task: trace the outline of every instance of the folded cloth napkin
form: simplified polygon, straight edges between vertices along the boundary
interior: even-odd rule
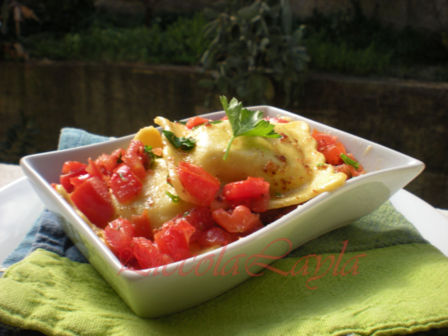
[[[389,335],[413,333],[448,326],[448,259],[422,239],[410,223],[388,203],[384,203],[379,209],[349,225],[319,238],[293,251],[286,257],[271,264],[271,268],[263,270],[264,276],[251,278],[230,291],[194,308],[158,319],[145,319],[136,317],[65,236],[58,224],[60,218],[47,211],[42,215],[20,246],[4,263],[9,267],[0,281],[0,322],[5,324],[4,334],[20,334],[20,329],[36,330],[49,335],[227,335],[232,334],[279,335]],[[90,135],[80,130],[64,129],[61,135],[61,146],[90,143]]]

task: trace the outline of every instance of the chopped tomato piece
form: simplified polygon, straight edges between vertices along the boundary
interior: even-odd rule
[[[201,167],[182,161],[181,160],[177,170],[180,182],[187,192],[193,197],[195,204],[204,206],[208,206],[215,199],[220,187],[220,181]]]
[[[86,168],[86,170],[91,176],[95,176],[101,179],[103,179],[103,175],[101,172],[101,171],[94,161],[90,158],[88,160],[88,164]]]
[[[197,116],[191,118],[187,121],[186,126],[187,128],[191,129],[195,127],[203,124],[208,122],[209,121],[208,119]]]
[[[157,245],[150,240],[143,237],[134,237],[132,241],[134,258],[136,258],[139,268],[144,269],[163,265],[173,262],[172,258],[166,254],[162,253]]]
[[[115,171],[112,175],[109,182],[112,192],[120,203],[128,203],[137,197],[142,189],[142,183],[140,180],[127,164],[121,164]]]
[[[63,164],[62,171],[62,175],[60,175],[60,183],[68,193],[71,193],[74,189],[75,185],[76,184],[72,183],[72,179],[84,174],[86,174],[86,170],[85,170],[87,166],[85,164],[75,161],[67,161]]]
[[[70,196],[71,199],[78,209],[94,224],[101,228],[105,227],[115,214],[115,210],[112,203],[108,188],[105,182],[96,176],[88,178],[85,182],[79,185]]]
[[[98,157],[95,161],[96,165],[103,175],[111,175],[116,167],[121,163],[121,158],[124,154],[124,150],[120,148],[116,150],[109,155],[107,154],[103,154]]]
[[[166,223],[162,226],[161,230],[155,233],[155,242],[158,246],[161,252],[167,254],[175,261],[186,259],[192,256],[189,246],[190,238],[196,229],[185,219],[181,217]]]
[[[346,150],[345,147],[336,137],[329,134],[319,132],[315,129],[312,134],[317,142],[317,150],[323,154],[324,154],[327,163],[334,165],[338,165],[343,163],[341,158],[341,154],[346,154]]]
[[[341,158],[341,154],[346,154],[346,152],[345,148],[343,144],[339,142],[335,143],[337,144],[328,145],[327,148],[326,146],[322,152],[326,158],[326,162],[332,165],[337,165],[342,163],[343,161]]]
[[[145,209],[141,215],[135,215],[131,216],[131,221],[134,227],[136,237],[144,237],[148,239],[153,239],[153,231],[149,218],[148,213],[149,212]]]
[[[317,141],[317,149],[318,151],[322,151],[325,147],[329,145],[334,144],[338,141],[336,137],[332,135],[326,133],[320,132],[315,129],[314,129],[312,133],[313,138]]]
[[[238,234],[230,233],[221,228],[216,226],[209,228],[206,232],[201,232],[198,238],[198,242],[201,247],[224,246],[238,239]]]
[[[336,172],[342,172],[346,174],[348,178],[355,177],[360,175],[365,174],[364,168],[362,166],[358,161],[358,166],[357,170],[354,166],[344,163],[335,167]],[[354,157],[350,152],[346,155],[351,159],[355,161],[357,160]]]
[[[150,163],[148,155],[145,152],[144,146],[142,142],[138,140],[132,140],[129,145],[125,153],[122,158],[123,162],[127,164],[138,177],[142,180],[146,177],[146,168],[148,168]]]
[[[71,193],[74,189],[77,184],[74,180],[81,176],[85,175],[90,176],[84,171],[78,171],[80,172],[76,172],[64,174],[60,176],[60,183],[68,193]]]
[[[243,233],[252,232],[262,227],[262,225],[258,214],[252,213],[249,208],[243,205],[239,205],[232,210],[227,211],[223,209],[217,209],[212,212],[212,215],[215,221],[228,232],[233,233]]]
[[[197,242],[202,233],[215,225],[215,223],[212,216],[211,211],[208,207],[196,207],[186,212],[183,216],[188,222],[190,224],[195,227],[196,230],[191,237],[190,240],[193,243]]]
[[[226,201],[233,206],[238,205],[245,205],[255,212],[263,212],[267,210],[270,198],[269,191],[270,184],[262,178],[248,177],[246,180],[228,183],[223,188],[223,196]]]
[[[87,165],[77,161],[65,161],[62,168],[62,174],[74,173],[82,171],[85,171]]]
[[[117,218],[109,223],[104,229],[104,233],[105,241],[112,251],[119,259],[122,263],[126,264],[132,257],[133,253],[132,244],[132,240],[134,236],[134,228],[131,223],[131,222],[126,219],[122,218]]]
[[[87,172],[84,172],[80,174],[75,175],[77,176],[70,177],[70,182],[74,187],[75,188],[86,181],[90,176]]]

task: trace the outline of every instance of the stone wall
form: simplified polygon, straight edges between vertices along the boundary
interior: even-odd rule
[[[177,119],[219,108],[217,100],[209,108],[203,105],[210,93],[200,87],[199,82],[205,75],[195,68],[130,65],[116,65],[61,62],[57,63],[0,63],[0,144],[4,144],[8,135],[15,130],[24,135],[26,139],[17,138],[16,142],[27,141],[23,147],[27,154],[55,149],[60,128],[66,126],[79,127],[95,133],[117,136],[133,133],[143,125],[151,124],[154,117],[160,114],[172,119]],[[307,117],[364,137],[415,157],[426,163],[427,169],[417,180],[410,184],[409,189],[435,206],[448,208],[448,111],[448,84],[380,79],[374,80],[313,73],[305,84],[302,95],[297,97],[298,105],[292,110]],[[30,123],[35,133],[25,134]],[[13,149],[21,144],[11,144]],[[4,152],[11,150],[3,147]]]

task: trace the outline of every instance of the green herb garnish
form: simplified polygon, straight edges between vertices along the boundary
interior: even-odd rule
[[[173,203],[178,203],[180,201],[180,197],[171,193],[167,191],[166,190],[166,195],[171,199]]]
[[[145,153],[152,159],[160,158],[163,156],[158,155],[153,152],[153,150],[152,146],[146,145],[145,144],[144,149]]]
[[[353,167],[357,170],[359,169],[359,163],[356,161],[352,159],[345,154],[341,153],[340,156],[344,163],[345,163]]]
[[[123,173],[119,172],[118,173],[118,174],[121,180],[125,182],[128,180],[126,179],[128,178],[124,177]]]
[[[211,120],[213,121],[210,121],[207,123],[212,125],[222,123],[222,120]]]
[[[270,138],[278,138],[282,136],[274,131],[274,125],[263,119],[263,113],[260,111],[253,111],[243,108],[243,104],[235,98],[231,99],[230,104],[225,96],[221,96],[220,100],[231,125],[233,134],[227,146],[223,159],[226,160],[231,146],[235,138],[239,136],[260,136]]]
[[[161,131],[164,135],[170,142],[174,147],[186,151],[192,150],[195,146],[196,145],[196,141],[192,138],[188,137],[189,138],[183,137],[177,137],[173,132],[165,130]]]

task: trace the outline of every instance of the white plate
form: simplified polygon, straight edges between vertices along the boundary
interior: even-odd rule
[[[28,178],[22,177],[16,181],[7,185],[0,189],[0,265],[4,260],[23,239],[44,208],[43,204],[30,185]]]
[[[72,160],[86,162],[89,157],[96,157],[101,154],[110,152],[119,147],[126,147],[133,135],[107,142],[61,151],[50,152],[28,156],[21,160],[21,166],[39,195],[48,208],[58,213],[65,219],[63,226],[68,235],[95,268],[110,284],[137,315],[148,317],[155,317],[186,309],[212,298],[237,285],[261,269],[263,264],[270,262],[294,248],[327,232],[347,224],[360,217],[374,210],[418,175],[424,169],[424,164],[413,158],[375,143],[277,108],[268,106],[257,107],[268,117],[286,116],[290,118],[306,121],[312,129],[336,135],[363,165],[367,174],[349,180],[341,187],[332,192],[325,192],[308,201],[281,218],[250,235],[221,248],[203,254],[197,257],[167,265],[163,275],[160,268],[155,276],[154,269],[146,272],[138,272],[123,268],[120,262],[67,202],[51,187],[51,183],[59,181],[60,168],[65,161]],[[220,120],[224,115],[224,111],[203,115],[207,118]]]

